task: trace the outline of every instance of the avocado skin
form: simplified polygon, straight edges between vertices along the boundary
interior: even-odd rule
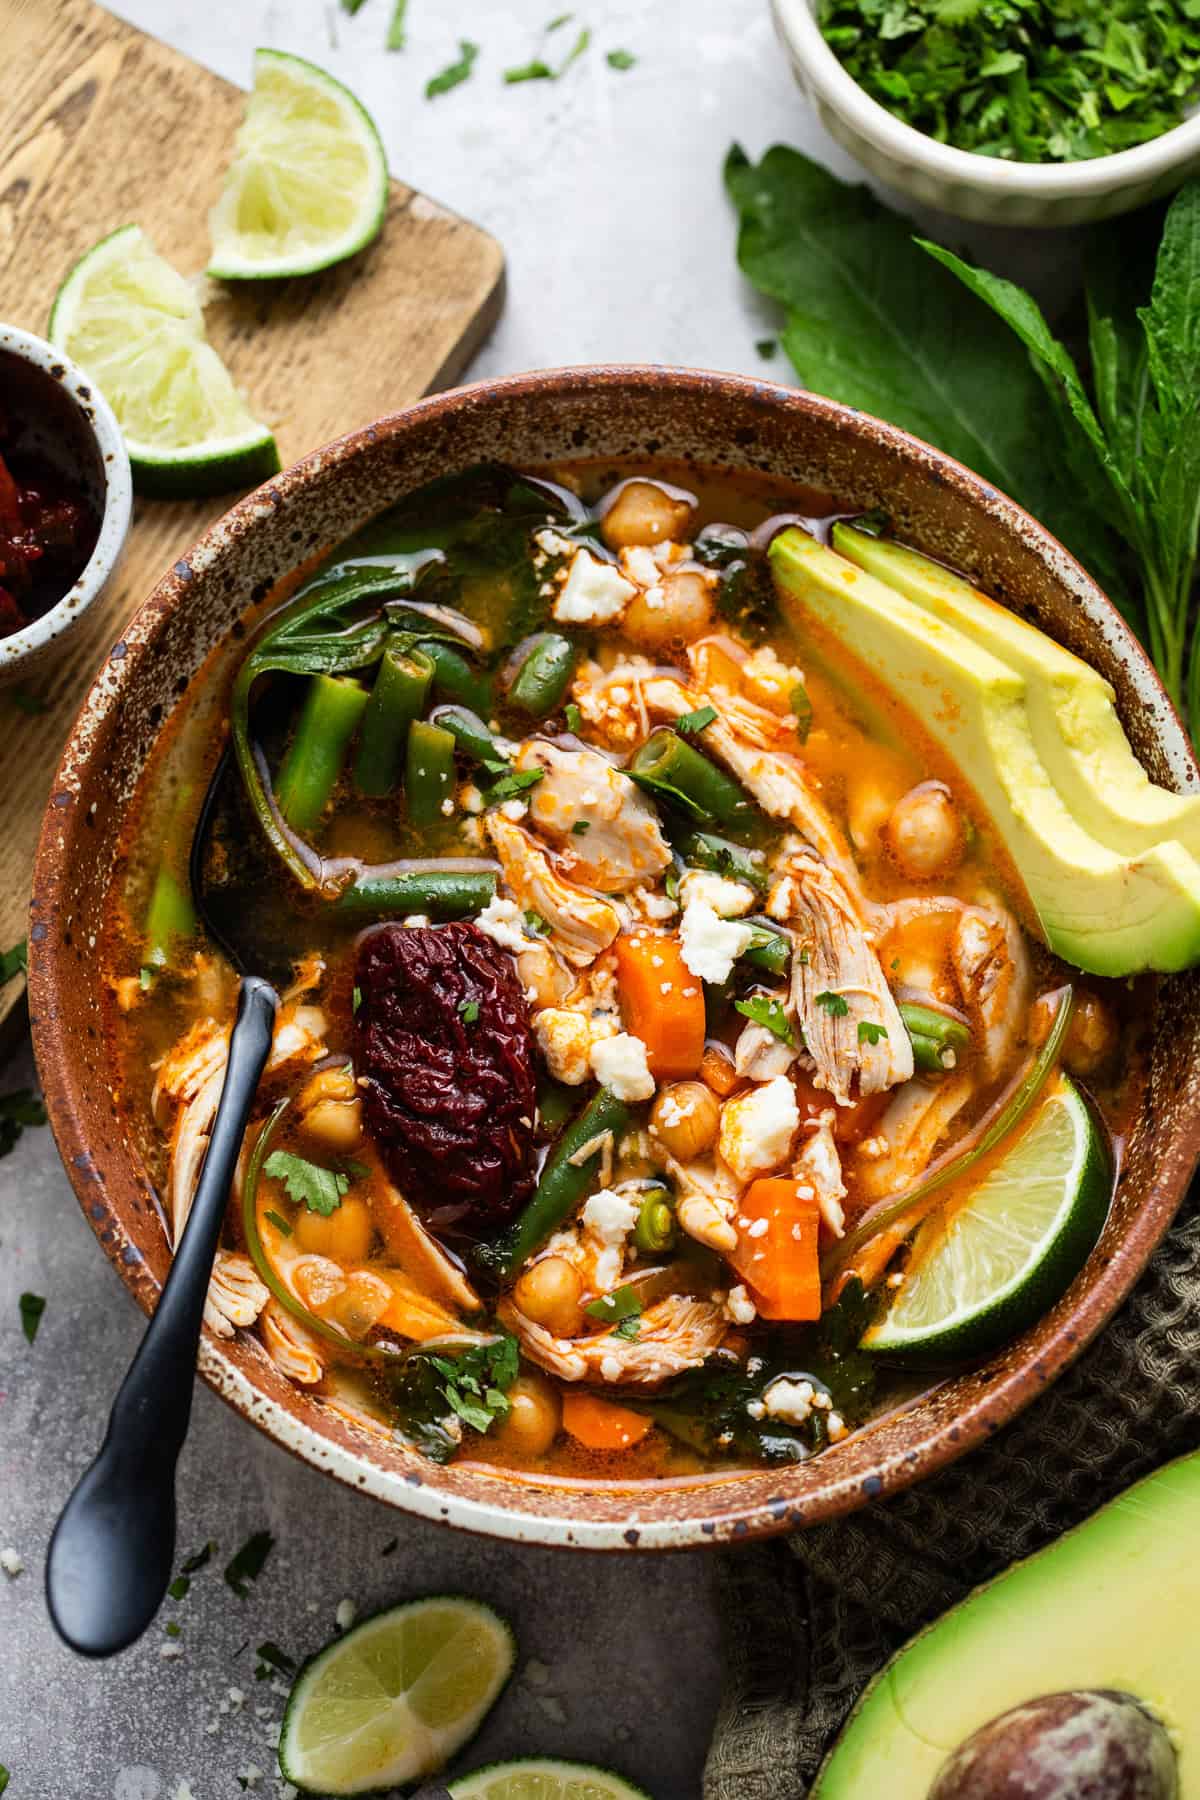
[[[1091,836],[1069,809],[1037,752],[1028,716],[1025,677],[975,641],[794,526],[774,538],[769,553],[782,611],[804,632],[834,640],[840,652],[904,703],[954,762],[978,795],[1014,861],[1049,947],[1072,965],[1090,973],[1117,978],[1149,970],[1172,973],[1200,961],[1200,863],[1172,838],[1133,856],[1111,850]]]
[[[1200,1800],[1200,1659],[1195,1652],[1195,1622],[1200,1613],[1200,1562],[1194,1548],[1200,1523],[1200,1451],[1165,1465],[1046,1548],[975,1591],[898,1652],[862,1696],[817,1776],[808,1800],[858,1800],[884,1794],[888,1800],[928,1800],[949,1759],[975,1734],[1009,1711],[1051,1694],[1101,1691],[1130,1697],[1162,1724],[1175,1751],[1178,1800]]]

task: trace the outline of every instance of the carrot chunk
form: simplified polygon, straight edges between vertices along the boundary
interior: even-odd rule
[[[562,1422],[566,1431],[584,1447],[596,1451],[623,1451],[639,1443],[652,1428],[652,1420],[647,1416],[585,1391],[568,1390],[564,1393],[562,1403]]]
[[[704,1052],[706,1023],[702,983],[686,968],[678,939],[667,935],[621,935],[615,946],[623,1021],[628,1031],[646,1043],[648,1068],[658,1082],[695,1075]]]
[[[769,1319],[808,1321],[821,1317],[821,1287],[818,1258],[819,1209],[810,1189],[790,1177],[757,1178],[744,1193],[738,1207],[738,1246],[729,1259],[738,1274],[751,1289],[760,1315]]]

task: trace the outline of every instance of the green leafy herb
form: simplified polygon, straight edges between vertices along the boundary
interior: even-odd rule
[[[568,730],[578,735],[582,727],[582,717],[580,709],[576,703],[570,701],[565,708],[565,719]]]
[[[607,1324],[617,1324],[640,1316],[643,1309],[636,1290],[631,1285],[625,1285],[609,1293],[604,1294],[588,1304],[585,1310],[587,1316]]]
[[[142,992],[148,992],[153,985],[157,972],[155,966],[143,965],[139,971],[139,986]]]
[[[860,1044],[865,1043],[876,1046],[881,1040],[886,1040],[889,1034],[886,1027],[879,1023],[867,1020],[859,1020],[857,1028],[857,1039]]]
[[[355,1015],[361,1006],[362,998],[362,990],[360,986],[355,985],[352,990],[352,1011]]]
[[[533,80],[551,80],[556,78],[554,70],[542,59],[533,59],[527,63],[511,67],[504,71],[503,79],[506,84],[513,85]]]
[[[590,829],[590,821],[579,819],[572,826],[572,835],[585,836]]]
[[[9,1785],[10,1775],[9,1770],[4,1765],[0,1764],[0,1796],[4,1793]]]
[[[611,68],[620,71],[627,71],[636,65],[637,59],[635,55],[627,50],[620,48],[608,51],[606,55],[606,61]]]
[[[548,935],[550,927],[544,917],[534,910],[528,909],[522,914],[526,932],[534,937]]]
[[[792,688],[789,698],[789,704],[796,721],[796,730],[799,740],[802,744],[807,741],[813,721],[813,708],[805,685],[801,681]]]
[[[847,1015],[849,1011],[848,1003],[842,994],[827,990],[815,996],[815,1004],[822,1007],[833,1017],[841,1017]]]
[[[473,1346],[456,1359],[434,1356],[429,1359],[433,1367],[444,1379],[442,1394],[451,1411],[477,1431],[486,1432],[495,1420],[506,1415],[509,1409],[506,1391],[516,1379],[519,1369],[519,1352],[516,1337],[506,1334],[493,1343]]]
[[[272,1208],[265,1212],[264,1217],[285,1237],[293,1236],[293,1229],[290,1223]]]
[[[23,939],[6,951],[0,951],[0,987],[27,970],[27,941]]]
[[[772,360],[778,352],[778,338],[769,337],[756,340],[755,347],[757,353],[763,360]]]
[[[792,1027],[784,1008],[779,1000],[762,995],[753,995],[747,999],[735,1002],[735,1010],[752,1021],[764,1027],[784,1043],[794,1046],[796,1041]]]
[[[223,1577],[227,1583],[240,1598],[245,1598],[249,1590],[249,1585],[259,1577],[276,1540],[269,1531],[264,1530],[251,1535],[235,1554],[225,1568]]]
[[[217,1548],[217,1542],[210,1540],[199,1551],[188,1558],[182,1565],[181,1572],[185,1575],[194,1574],[207,1565]]]
[[[29,1345],[34,1343],[46,1305],[45,1297],[29,1292],[24,1292],[19,1297],[18,1305],[22,1329]]]
[[[356,15],[364,3],[364,0],[340,0],[342,10],[350,16]]]
[[[1098,157],[1149,141],[1179,123],[1194,98],[1200,73],[1200,12],[1183,0],[948,0],[819,0],[818,17],[823,34],[851,76],[876,101],[915,129],[966,151],[1023,162],[1068,161]]]
[[[459,40],[460,57],[430,79],[425,86],[426,99],[432,98],[450,91],[470,79],[479,51],[479,45],[466,40]]]
[[[297,1666],[295,1660],[272,1641],[266,1640],[257,1647],[256,1654],[258,1661],[255,1671],[255,1680],[267,1679],[274,1672],[287,1676],[294,1675]]]
[[[690,713],[679,716],[675,721],[675,729],[685,736],[699,733],[713,723],[718,716],[715,708],[709,704]]]
[[[591,36],[589,29],[583,28],[567,56],[557,68],[553,68],[542,57],[535,58],[525,64],[504,70],[505,84],[515,84],[531,80],[559,80],[589,47]],[[568,21],[573,15],[561,15],[545,29],[549,33]]]
[[[44,1102],[30,1089],[21,1089],[0,1097],[0,1158],[11,1152],[25,1128],[43,1126],[48,1122]]]
[[[263,1165],[263,1173],[283,1183],[291,1200],[298,1204],[302,1203],[311,1211],[327,1217],[337,1209],[350,1186],[350,1176],[342,1171],[322,1167],[293,1152],[278,1150],[270,1153]]]
[[[459,1013],[466,1024],[471,1024],[477,1021],[480,1013],[480,1004],[477,1000],[471,999],[460,1002],[458,1008]]]
[[[395,0],[386,40],[386,48],[390,51],[398,51],[404,49],[406,42],[406,19],[408,0]]]
[[[168,1620],[164,1626],[165,1634],[170,1638],[175,1639],[181,1637],[181,1626],[176,1620]]]
[[[171,1598],[178,1601],[186,1597],[191,1585],[190,1578],[182,1573],[169,1584],[167,1592]]]
[[[486,804],[490,807],[521,795],[544,778],[545,770],[533,770],[513,771],[506,773],[489,787],[486,798]]]

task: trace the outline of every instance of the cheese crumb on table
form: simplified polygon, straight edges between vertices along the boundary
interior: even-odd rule
[[[24,1571],[24,1563],[22,1558],[15,1548],[10,1546],[0,1550],[0,1566],[8,1577],[15,1579]]]
[[[339,1630],[345,1631],[352,1625],[356,1616],[356,1608],[353,1602],[348,1598],[344,1598],[338,1603],[335,1614],[335,1620]]]

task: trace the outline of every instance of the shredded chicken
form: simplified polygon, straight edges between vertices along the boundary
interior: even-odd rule
[[[270,1299],[270,1292],[261,1280],[250,1258],[244,1254],[218,1248],[204,1308],[204,1322],[218,1337],[231,1338],[238,1327],[245,1328],[255,1323]]]
[[[971,1017],[987,1074],[994,1077],[1003,1068],[1020,1039],[1032,996],[1032,978],[1027,950],[1015,921],[1007,911],[969,908],[962,912],[951,941],[951,958],[965,1009]]]
[[[546,922],[555,945],[569,962],[581,968],[594,961],[616,939],[621,927],[620,916],[610,903],[563,880],[552,867],[548,855],[527,832],[495,810],[487,816],[487,830],[502,865],[505,883],[522,908],[534,911]]]
[[[734,1053],[734,1064],[737,1075],[755,1082],[766,1082],[781,1074],[785,1074],[797,1058],[798,1050],[764,1026],[749,1019],[738,1037]]]
[[[284,1376],[302,1386],[315,1386],[323,1379],[325,1365],[324,1352],[318,1339],[304,1328],[277,1300],[271,1298],[263,1310],[260,1321],[261,1336],[270,1356]]]
[[[610,1331],[573,1339],[560,1339],[527,1318],[510,1299],[502,1302],[498,1311],[501,1322],[516,1335],[530,1360],[566,1381],[593,1381],[607,1384],[653,1386],[702,1363],[710,1352],[719,1346],[728,1325],[718,1305],[688,1296],[671,1295],[651,1306],[641,1316],[639,1334],[635,1340],[616,1338]]]
[[[680,1228],[695,1240],[721,1254],[730,1255],[737,1247],[737,1232],[732,1220],[742,1185],[729,1168],[713,1155],[685,1164],[667,1153],[664,1158],[667,1170],[674,1180],[679,1197],[676,1214]]]
[[[842,1201],[847,1193],[842,1177],[842,1165],[833,1130],[835,1116],[832,1111],[827,1111],[803,1127],[802,1146],[792,1165],[792,1172],[797,1181],[811,1187],[823,1224],[830,1235],[836,1238],[843,1236],[845,1217]]]
[[[863,1200],[872,1201],[904,1192],[921,1176],[956,1116],[971,1098],[975,1084],[964,1074],[930,1081],[917,1077],[898,1088],[878,1121],[874,1137],[861,1144],[855,1162],[856,1191]]]
[[[482,1303],[467,1277],[425,1227],[399,1190],[377,1167],[372,1194],[376,1222],[390,1252],[416,1284],[446,1306],[468,1313],[481,1311]]]
[[[816,1082],[842,1104],[849,1102],[852,1078],[858,1074],[860,1094],[870,1095],[907,1081],[914,1073],[911,1043],[875,951],[867,939],[857,909],[836,872],[809,859],[797,859],[789,868],[791,919],[798,945],[792,960],[790,1001],[816,1069]]]
[[[575,882],[604,893],[621,893],[638,881],[657,877],[671,862],[671,853],[652,805],[629,777],[594,750],[564,750],[543,740],[527,740],[515,760],[520,771],[543,769],[543,778],[529,793],[529,823],[556,849]]]

